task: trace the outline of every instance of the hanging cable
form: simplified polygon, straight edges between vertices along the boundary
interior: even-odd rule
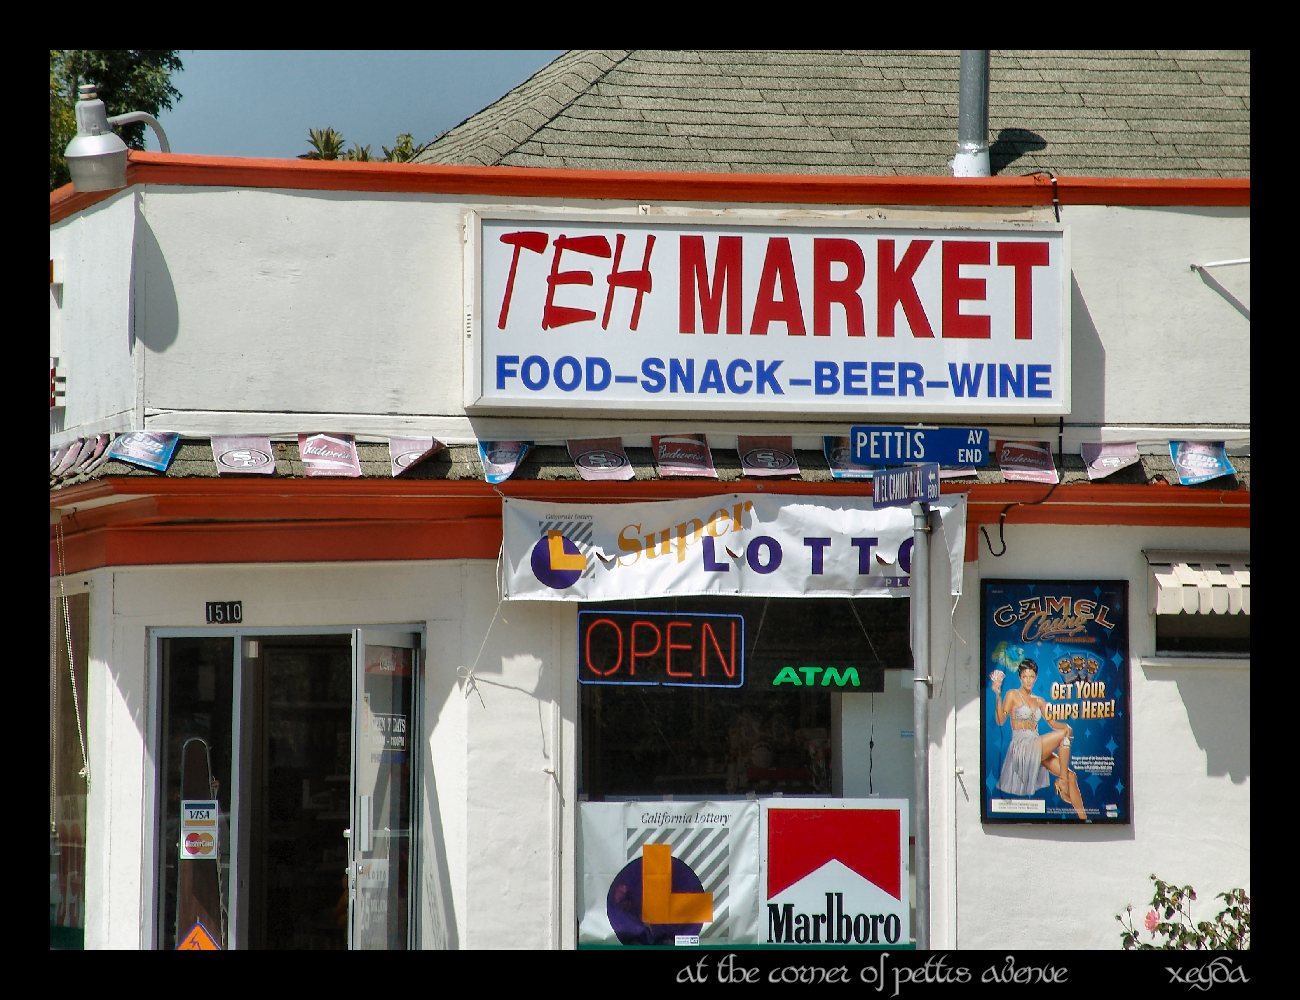
[[[1038,500],[1026,502],[1015,502],[1006,505],[1001,512],[999,520],[999,539],[1002,551],[996,552],[992,550],[990,537],[984,525],[980,525],[980,531],[984,538],[991,555],[999,559],[1006,553],[1006,545],[1004,535],[1005,522],[1009,510],[1018,506],[1031,506],[1041,504],[1047,501],[1062,482],[1057,481],[1044,496]]]
[[[84,778],[88,794],[91,782],[91,776],[85,742],[78,690],[76,680],[71,632],[69,602],[65,587],[66,569],[66,552],[61,518],[56,527],[56,548],[59,565],[59,580],[64,630],[69,671],[83,767],[79,773]]]
[[[874,794],[873,781],[874,753],[874,692],[871,693],[870,718],[869,753],[869,794]]]

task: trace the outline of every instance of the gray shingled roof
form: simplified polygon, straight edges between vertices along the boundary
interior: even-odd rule
[[[429,163],[681,171],[903,175],[945,175],[955,150],[959,59],[957,51],[757,51],[570,50],[499,100],[443,135],[419,159]],[[1249,177],[1250,51],[996,51],[991,52],[990,137],[993,172],[1019,175],[1042,171],[1073,176]]]
[[[160,473],[115,460],[106,461],[90,472],[50,482],[53,491],[108,477],[157,478],[217,478],[218,472],[208,440],[182,440],[166,473]],[[403,479],[483,480],[483,473],[476,446],[452,445],[407,471]],[[515,481],[560,481],[581,479],[565,447],[541,446],[533,449],[511,478]],[[1137,465],[1122,469],[1101,482],[1110,485],[1139,485],[1177,481],[1170,456],[1146,454]],[[391,478],[391,469],[388,445],[360,443],[357,447],[363,478]],[[802,482],[832,482],[832,476],[822,452],[800,449],[796,453]],[[756,483],[760,480],[745,480],[735,448],[712,447],[711,451],[719,481]],[[276,475],[281,478],[304,478],[303,468],[296,441],[276,443]],[[1232,456],[1237,477],[1222,477],[1194,488],[1214,490],[1250,490],[1250,457]],[[651,448],[626,448],[638,481],[660,479]],[[1063,485],[1088,483],[1080,455],[1057,456]],[[1005,482],[999,468],[979,468],[977,476],[945,480],[953,484],[967,485]],[[779,479],[764,479],[779,490]],[[261,476],[238,477],[262,481]]]

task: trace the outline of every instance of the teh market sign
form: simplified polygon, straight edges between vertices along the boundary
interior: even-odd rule
[[[468,269],[466,406],[497,409],[585,409],[722,412],[957,414],[1065,414],[1070,410],[1069,244],[1066,230],[1053,224],[938,225],[819,221],[816,226],[663,221],[515,218],[471,218]]]

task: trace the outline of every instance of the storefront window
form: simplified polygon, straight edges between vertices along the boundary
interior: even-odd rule
[[[706,798],[744,794],[841,795],[841,697],[865,697],[884,688],[886,671],[911,670],[907,600],[762,599],[719,597],[633,601],[599,606],[606,610],[743,616],[744,628],[744,685],[721,687],[609,683],[582,683],[582,791],[591,799],[645,797]],[[599,646],[617,640],[616,630],[593,631],[594,658],[609,657]],[[658,634],[646,628],[640,642],[645,650]]]
[[[159,834],[160,918],[157,941],[162,949],[175,949],[198,923],[223,948],[228,947],[231,842],[230,813],[234,639],[213,637],[161,639],[161,811]],[[183,816],[182,803],[216,802],[215,826],[206,827],[207,820]]]
[[[80,949],[84,945],[87,767],[85,738],[87,691],[89,595],[83,593],[52,601],[51,630],[50,727],[50,827],[51,837],[50,902],[51,948]]]

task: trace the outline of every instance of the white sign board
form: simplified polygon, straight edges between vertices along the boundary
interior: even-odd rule
[[[561,504],[505,498],[503,504],[502,592],[506,599],[596,601],[711,594],[729,594],[760,597],[906,597],[910,579],[914,515],[905,507],[875,509],[869,497],[816,497],[767,494],[726,494],[686,500],[629,504]],[[961,594],[965,539],[966,496],[949,494],[932,504],[943,524],[932,536],[931,546],[948,553],[952,595]]]
[[[1070,279],[1068,237],[1062,226],[1047,224],[926,225],[897,223],[801,226],[525,218],[471,220],[467,274],[467,406],[499,409],[589,409],[694,412],[771,412],[813,414],[1065,414],[1070,410]]]
[[[182,860],[218,859],[220,853],[219,844],[219,806],[216,800],[183,800],[181,804],[181,820],[179,844],[179,855]]]

